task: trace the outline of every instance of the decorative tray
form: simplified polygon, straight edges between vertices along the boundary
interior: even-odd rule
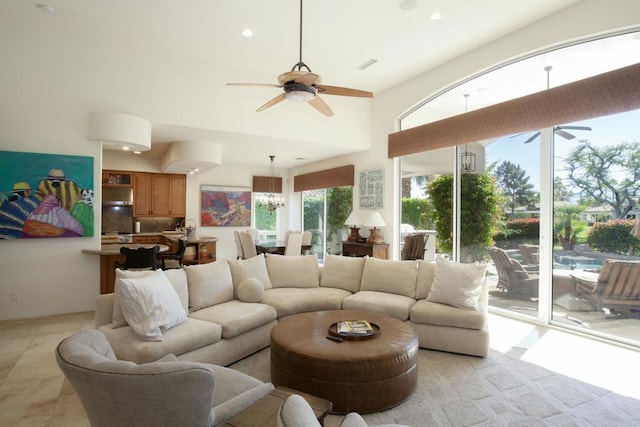
[[[333,336],[341,338],[345,340],[351,341],[366,340],[374,338],[379,335],[380,331],[380,327],[376,324],[371,322],[367,322],[368,325],[370,325],[371,329],[367,331],[363,332],[341,332],[339,329],[339,322],[335,322],[329,326],[328,332],[330,336]]]

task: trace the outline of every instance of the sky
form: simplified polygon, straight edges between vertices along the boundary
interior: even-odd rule
[[[566,130],[570,133],[577,135],[575,139],[567,140],[560,136],[555,135],[554,160],[554,166],[556,170],[556,175],[562,176],[562,172],[557,169],[562,169],[562,161],[571,149],[575,148],[580,140],[589,140],[594,146],[603,146],[614,145],[624,142],[640,142],[640,110],[635,110],[630,112],[567,124],[571,126],[590,126],[592,131],[578,130]],[[540,188],[540,137],[527,144],[523,143],[535,132],[530,132],[516,136],[508,136],[500,139],[486,147],[486,159],[487,165],[495,161],[507,160],[525,169],[530,178],[529,182],[533,184],[537,192]]]

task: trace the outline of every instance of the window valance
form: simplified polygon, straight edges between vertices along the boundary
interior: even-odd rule
[[[388,138],[388,157],[390,158],[500,137],[517,133],[530,131],[597,117],[615,114],[640,108],[640,63],[501,103],[409,129],[390,134]]]
[[[258,176],[253,176],[253,192],[260,192],[271,193],[269,192],[278,193],[282,193],[282,177]]]
[[[300,175],[294,176],[294,192],[345,186],[354,186],[354,164]]]

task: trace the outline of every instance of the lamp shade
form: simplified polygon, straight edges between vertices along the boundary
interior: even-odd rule
[[[349,215],[345,222],[345,225],[356,225],[361,224],[361,221],[359,213],[352,211]]]
[[[382,227],[386,225],[386,224],[381,215],[378,211],[374,211],[369,214],[365,219],[363,225],[367,226],[368,227]]]

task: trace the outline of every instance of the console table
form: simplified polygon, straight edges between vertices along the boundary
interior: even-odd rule
[[[370,243],[362,243],[346,241],[342,241],[342,256],[361,257],[367,256],[383,259],[388,259],[388,250],[389,244],[385,243],[374,244]]]

